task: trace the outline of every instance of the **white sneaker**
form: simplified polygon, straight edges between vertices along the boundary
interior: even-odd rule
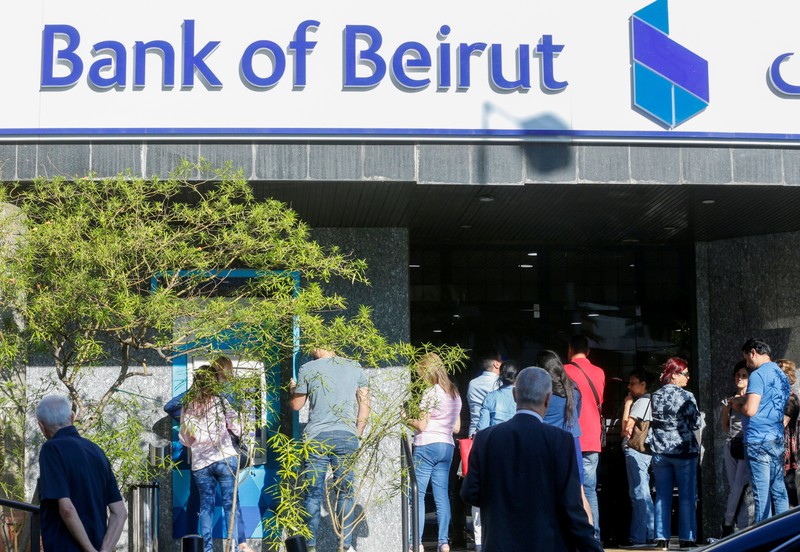
[[[347,550],[346,552],[357,552],[355,548],[351,545]]]

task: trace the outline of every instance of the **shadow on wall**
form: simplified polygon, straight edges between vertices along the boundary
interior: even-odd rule
[[[513,127],[523,132],[523,136],[552,141],[527,144],[514,148],[511,156],[490,156],[490,149],[497,148],[497,144],[481,144],[477,146],[474,158],[475,164],[475,181],[482,184],[495,183],[521,183],[535,175],[545,176],[551,173],[561,172],[575,162],[569,142],[562,142],[565,132],[570,130],[569,125],[557,116],[547,113],[525,118],[520,118],[489,102],[485,102],[483,110],[483,129],[499,129]],[[516,161],[516,152],[521,150],[524,154],[520,160],[528,169],[524,173],[511,170]]]
[[[793,328],[778,328],[774,329],[764,329],[761,336],[752,336],[755,337],[762,337],[770,347],[772,352],[771,359],[775,360],[787,357],[787,351],[789,350],[791,341],[791,336]]]

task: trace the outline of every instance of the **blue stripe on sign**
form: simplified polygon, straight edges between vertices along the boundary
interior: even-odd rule
[[[677,85],[708,103],[709,97],[708,62],[704,59],[677,43],[661,32],[638,19],[633,17],[633,57],[635,61],[641,63],[662,75]]]

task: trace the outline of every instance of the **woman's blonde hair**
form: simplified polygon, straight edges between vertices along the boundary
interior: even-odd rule
[[[420,377],[427,383],[431,385],[439,384],[448,395],[454,398],[459,394],[456,386],[450,379],[443,361],[439,355],[431,352],[424,355],[420,358],[417,368]]]
[[[787,377],[789,380],[790,385],[794,385],[796,380],[796,365],[793,361],[786,359],[779,359],[775,361]]]

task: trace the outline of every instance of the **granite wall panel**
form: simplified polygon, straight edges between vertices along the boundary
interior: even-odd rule
[[[703,486],[702,507],[703,525],[707,535],[716,536],[721,523],[727,491],[722,450],[726,439],[719,425],[723,399],[734,392],[732,370],[741,357],[741,345],[749,337],[763,337],[773,349],[773,359],[786,358],[800,361],[800,293],[795,282],[795,265],[800,271],[800,261],[795,254],[800,246],[800,233],[785,233],[717,241],[696,244],[698,376],[699,384],[698,404],[707,417],[703,440],[705,454],[702,462]]]
[[[199,159],[199,144],[186,143],[182,144],[173,143],[163,144],[146,144],[146,166],[143,171],[147,177],[152,177],[167,178],[185,159],[191,163],[196,163]],[[197,176],[195,173],[190,176]]]
[[[523,146],[514,144],[478,144],[471,147],[471,182],[479,184],[523,184],[523,175],[524,165]]]
[[[69,178],[86,176],[90,170],[90,148],[89,144],[69,143],[64,144],[48,143],[38,145],[37,164],[37,176],[52,178],[58,176]]]
[[[469,148],[463,145],[445,144],[418,144],[419,168],[418,183],[464,184],[470,182],[470,161]]]
[[[602,183],[615,182],[626,182],[630,180],[629,146],[592,146],[579,146],[578,151],[578,182],[598,182]]]
[[[138,144],[92,144],[92,154],[91,169],[93,173],[100,177],[112,177],[118,174],[126,174],[130,171],[133,176],[142,176],[142,146]]]
[[[732,182],[731,154],[729,148],[697,147],[685,147],[680,150],[682,154],[681,163],[684,183],[708,184],[720,184]]]
[[[668,146],[635,146],[631,145],[630,153],[631,179],[636,182],[647,183],[676,184],[680,182],[681,178],[680,149]]]
[[[255,178],[265,180],[306,180],[308,176],[308,144],[269,144],[260,144],[256,145],[255,169]]]
[[[416,176],[415,146],[407,144],[365,144],[364,149],[364,178],[373,180],[414,181]]]
[[[783,182],[782,158],[781,150],[766,148],[732,148],[733,170],[733,180],[738,183],[771,184],[779,184]]]
[[[527,144],[523,146],[525,165],[525,183],[574,183],[577,179],[577,147],[564,144]]]

